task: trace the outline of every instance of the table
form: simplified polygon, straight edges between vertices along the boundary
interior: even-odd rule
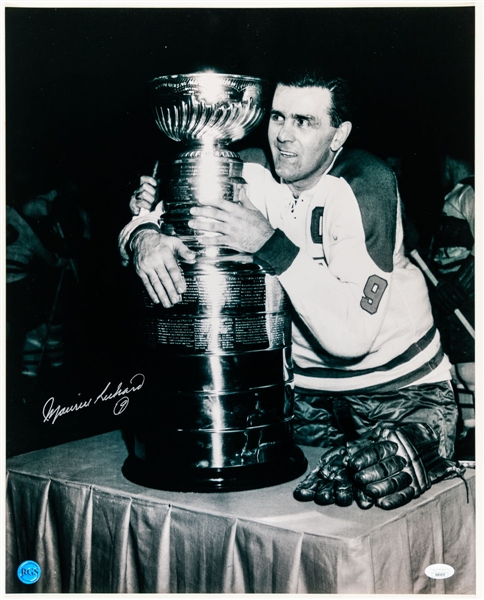
[[[13,457],[7,460],[7,503],[6,576],[7,592],[72,593],[390,593],[433,593],[474,594],[475,586],[475,473],[467,470],[468,503],[465,483],[458,478],[438,483],[423,495],[400,509],[386,512],[375,507],[365,512],[355,505],[345,508],[296,502],[291,495],[296,482],[250,491],[218,493],[176,493],[145,488],[127,481],[120,471],[128,452],[120,430]],[[38,582],[28,586],[17,579],[17,567],[28,558],[40,564],[43,574]],[[424,574],[426,566],[443,563],[456,569],[449,579],[431,579]],[[317,463],[320,451],[316,448],[303,447],[311,468]]]

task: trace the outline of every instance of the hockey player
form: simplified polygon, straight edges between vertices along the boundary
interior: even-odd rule
[[[263,164],[245,164],[243,175],[248,184],[248,197],[242,192],[239,204],[218,200],[192,208],[191,228],[216,234],[203,240],[208,245],[225,245],[251,254],[277,276],[293,304],[293,353],[295,369],[295,438],[298,443],[326,448],[319,467],[295,491],[296,498],[344,504],[352,493],[343,500],[335,498],[336,488],[353,487],[355,470],[370,468],[362,480],[381,483],[378,494],[390,500],[385,508],[394,508],[419,495],[429,484],[418,484],[399,474],[403,467],[394,457],[398,444],[393,440],[386,452],[381,445],[393,429],[407,425],[406,440],[413,438],[412,454],[416,462],[421,461],[418,446],[432,447],[432,458],[438,464],[432,482],[448,472],[454,444],[457,410],[450,381],[450,364],[441,347],[439,333],[434,326],[424,276],[404,256],[400,201],[394,173],[380,160],[365,152],[343,148],[352,129],[347,82],[307,74],[279,82],[273,99],[268,135],[277,181]],[[131,253],[135,267],[153,301],[168,307],[179,301],[185,287],[176,260],[195,262],[196,256],[177,237],[161,235],[159,227],[160,209],[139,217],[140,209],[153,207],[156,181],[145,176],[130,205],[135,217],[120,234],[120,247],[123,260],[128,263]],[[357,453],[357,460],[350,463],[350,455]],[[330,464],[331,478],[323,469]],[[369,498],[361,485],[358,492]]]

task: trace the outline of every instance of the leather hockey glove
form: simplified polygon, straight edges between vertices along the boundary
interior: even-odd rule
[[[375,431],[377,438],[362,448],[357,446],[349,451],[348,465],[355,473],[354,478],[355,484],[365,495],[375,499],[375,505],[387,511],[403,506],[429,489],[434,482],[458,475],[462,476],[463,470],[450,460],[442,458],[438,453],[439,441],[433,430],[428,425],[421,423],[411,423],[397,428],[385,428]]]
[[[375,505],[385,509],[403,506],[415,497],[414,490],[410,485],[412,481],[411,475],[403,469],[407,466],[407,459],[403,456],[398,454],[399,447],[395,441],[378,438],[369,442],[366,446],[350,449],[351,455],[348,459],[348,467],[353,470],[355,486],[358,491],[357,499],[361,497],[366,498],[369,504],[372,499]]]
[[[328,448],[323,454],[316,468],[312,470],[304,480],[298,484],[293,493],[294,498],[299,501],[313,501],[320,505],[324,505],[335,504],[342,507],[351,505],[353,501],[353,493],[352,474],[345,465],[346,448],[343,446]]]
[[[449,459],[442,457],[439,453],[439,440],[433,429],[428,425],[424,423],[409,423],[394,430],[389,428],[381,430],[381,435],[387,439],[400,440],[403,446],[406,442],[409,450],[412,448],[416,451],[425,469],[429,483],[429,487],[433,484],[445,479],[453,478],[457,476],[462,477],[466,468],[460,467],[458,463]]]

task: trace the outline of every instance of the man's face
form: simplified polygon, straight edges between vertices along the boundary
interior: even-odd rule
[[[334,156],[331,144],[338,129],[331,126],[329,112],[331,105],[331,94],[329,90],[317,87],[298,88],[279,85],[276,89],[273,101],[268,132],[268,136],[276,172],[293,191],[302,191],[313,187],[331,163]]]

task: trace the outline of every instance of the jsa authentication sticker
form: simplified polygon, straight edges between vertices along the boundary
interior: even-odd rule
[[[429,566],[425,569],[425,573],[429,578],[438,579],[445,579],[450,577],[454,575],[454,570],[451,566],[444,564],[434,564]]]

